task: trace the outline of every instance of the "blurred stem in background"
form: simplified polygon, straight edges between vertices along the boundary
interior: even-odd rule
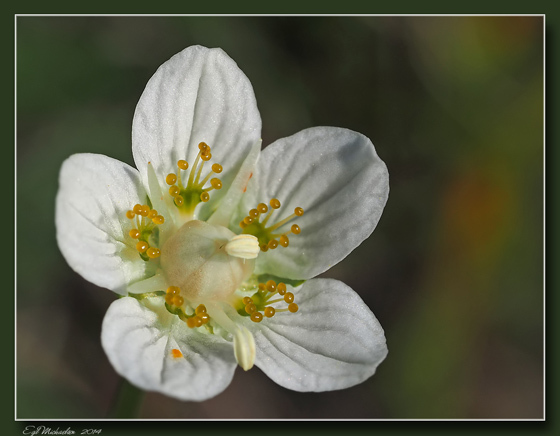
[[[117,419],[138,418],[140,409],[144,396],[144,392],[131,384],[126,379],[122,378],[121,379],[118,390],[116,394],[112,409],[109,413],[109,418]]]

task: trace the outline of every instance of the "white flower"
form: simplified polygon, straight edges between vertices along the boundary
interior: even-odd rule
[[[62,166],[56,208],[57,239],[62,252],[71,267],[89,281],[123,296],[109,307],[102,326],[102,345],[117,372],[139,387],[184,400],[203,400],[216,395],[228,387],[238,362],[246,371],[255,364],[279,385],[298,391],[325,391],[350,387],[370,377],[387,353],[383,330],[370,310],[353,290],[337,280],[313,278],[344,258],[374,230],[388,197],[388,173],[369,139],[351,130],[329,127],[312,128],[280,140],[260,152],[261,121],[250,81],[223,51],[193,45],[165,62],[149,81],[135,111],[132,133],[132,151],[138,170],[106,156],[91,154],[72,155]]]

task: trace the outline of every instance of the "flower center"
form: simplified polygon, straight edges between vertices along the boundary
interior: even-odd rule
[[[133,209],[126,212],[126,216],[131,220],[133,227],[129,232],[129,236],[133,239],[138,240],[135,246],[140,255],[145,261],[159,257],[162,252],[155,246],[157,237],[156,226],[164,223],[164,217],[158,213],[155,209],[150,209],[149,205],[144,205],[136,204]]]
[[[199,145],[199,152],[187,178],[183,180],[181,175],[181,171],[186,171],[189,166],[188,162],[180,159],[177,163],[178,169],[177,173],[171,173],[166,176],[166,182],[170,187],[168,192],[173,197],[175,206],[183,213],[192,215],[196,206],[201,202],[207,202],[210,197],[209,192],[214,189],[218,190],[222,188],[222,182],[217,177],[210,180],[210,187],[204,188],[204,186],[208,181],[213,173],[219,174],[223,170],[221,165],[216,163],[211,166],[212,171],[207,174],[203,179],[201,179],[202,171],[205,163],[211,159],[211,147],[202,141]]]
[[[252,273],[254,269],[254,258],[258,252],[257,239],[252,237],[252,243],[247,239],[239,241],[239,237],[227,228],[220,226],[214,226],[202,221],[193,220],[187,222],[173,235],[167,240],[161,250],[161,267],[166,277],[168,283],[180,288],[180,296],[192,304],[210,301],[229,301],[234,292]]]
[[[288,248],[289,242],[288,234],[292,233],[296,235],[300,233],[301,229],[297,224],[293,224],[289,231],[277,232],[278,229],[295,217],[304,215],[304,210],[300,207],[296,207],[293,214],[267,227],[268,222],[272,215],[274,210],[280,208],[281,204],[279,200],[274,198],[270,200],[271,209],[264,203],[260,203],[255,209],[251,209],[248,214],[238,225],[243,229],[241,233],[253,235],[258,238],[259,244],[261,251],[265,252],[269,249],[275,249],[280,245]]]

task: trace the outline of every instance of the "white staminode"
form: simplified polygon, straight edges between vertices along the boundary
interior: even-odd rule
[[[239,365],[246,371],[252,368],[254,364],[256,353],[255,342],[252,333],[246,328],[242,326],[238,329],[234,335],[234,355]]]
[[[255,259],[258,255],[260,251],[258,239],[255,236],[247,234],[242,234],[234,237],[228,242],[225,248],[228,255],[245,259]]]

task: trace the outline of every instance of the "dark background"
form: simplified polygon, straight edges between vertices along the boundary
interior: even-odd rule
[[[376,232],[346,259],[323,275],[345,281],[361,295],[385,328],[390,353],[371,380],[347,390],[316,394],[291,392],[273,383],[258,368],[246,373],[238,369],[231,386],[217,398],[201,403],[185,403],[147,392],[139,416],[143,418],[541,418],[543,414],[543,23],[542,17],[21,17],[17,18],[17,418],[105,418],[111,409],[120,382],[100,346],[101,321],[115,295],[86,282],[69,268],[56,247],[54,221],[54,200],[60,163],[73,152],[100,152],[133,165],[130,143],[132,115],[145,84],[162,62],[193,43],[224,49],[252,81],[262,118],[264,145],[310,126],[327,125],[351,128],[368,136],[389,168],[391,193]]]

